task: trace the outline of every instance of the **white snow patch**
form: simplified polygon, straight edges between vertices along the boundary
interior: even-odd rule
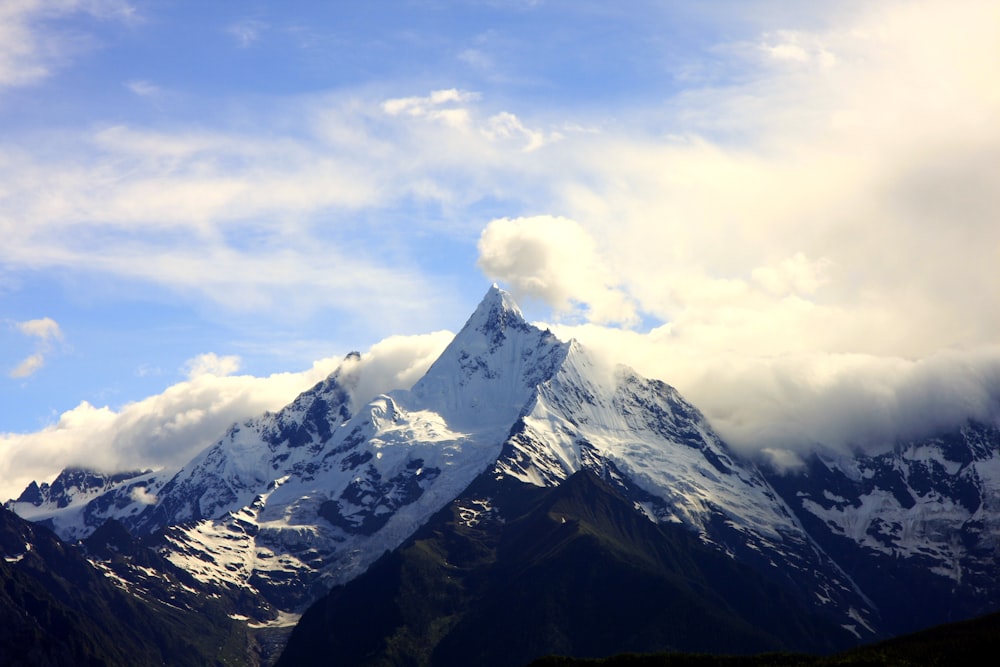
[[[301,617],[301,614],[291,613],[292,612],[279,611],[276,618],[268,621],[256,622],[252,622],[248,623],[248,627],[256,629],[265,628],[291,627],[296,625]]]

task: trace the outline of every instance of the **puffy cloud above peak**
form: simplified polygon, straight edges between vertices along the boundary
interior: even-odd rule
[[[479,266],[488,277],[506,283],[515,295],[537,298],[551,306],[559,316],[581,315],[596,323],[634,324],[637,318],[634,302],[617,286],[613,276],[604,263],[595,240],[576,221],[547,215],[513,219],[503,218],[492,221],[484,230],[479,241]]]
[[[734,33],[705,24],[707,39],[733,33],[739,41],[681,54],[697,61],[665,73],[670,85],[628,83],[603,89],[563,85],[560,71],[536,68],[479,42],[447,45],[467,63],[456,87],[393,90],[390,78],[317,94],[284,97],[287,87],[250,99],[221,84],[217,96],[188,95],[183,80],[145,72],[151,81],[169,81],[174,113],[116,121],[59,116],[66,125],[9,132],[0,155],[0,264],[13,275],[97,276],[124,289],[156,287],[179,300],[279,320],[329,310],[340,341],[351,331],[421,331],[451,324],[435,316],[459,308],[444,282],[472,279],[475,251],[482,271],[519,295],[549,303],[560,321],[629,326],[645,312],[666,323],[648,334],[588,325],[577,332],[609,343],[608,353],[684,390],[739,447],[794,448],[798,442],[873,442],[913,423],[922,427],[988,411],[1000,302],[1000,94],[994,64],[1000,61],[1000,5],[989,0],[803,4],[793,12],[765,3],[767,25],[733,16]],[[43,80],[72,53],[32,27],[72,12],[106,18],[120,1],[0,2],[0,88]],[[409,381],[434,347],[385,342],[385,356],[366,355],[357,364],[357,400]],[[185,392],[215,387],[179,407],[186,423],[202,423],[197,401],[249,382],[233,359],[205,357],[191,363]],[[24,378],[43,367],[59,330],[40,320],[20,332],[39,346],[8,362]],[[66,432],[107,421],[128,434],[124,414],[148,414],[156,400],[114,409],[84,407],[68,412]],[[655,60],[616,37],[636,27],[628,22],[587,64],[612,51],[651,68]],[[471,80],[467,72],[503,63],[504,75]],[[128,85],[139,96],[157,92],[137,79]],[[261,40],[241,56],[253,56],[275,40]],[[920,395],[940,398],[915,410]],[[600,72],[623,73],[619,61]]]

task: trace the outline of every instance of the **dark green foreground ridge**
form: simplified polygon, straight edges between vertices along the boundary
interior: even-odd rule
[[[622,650],[748,653],[782,650],[828,652],[851,645],[854,637],[828,620],[816,617],[780,588],[751,569],[704,545],[682,528],[651,523],[598,477],[584,470],[557,487],[541,488],[509,480],[497,481],[484,476],[434,518],[402,547],[378,561],[364,575],[333,591],[304,614],[278,664],[283,665],[522,665],[549,653],[602,657]],[[473,498],[491,497],[493,510],[473,522],[464,518]]]
[[[170,665],[250,665],[249,642],[246,626],[231,619],[223,608],[210,599],[192,596],[182,601],[141,599],[120,589],[86,560],[77,548],[60,541],[50,530],[23,520],[0,507],[0,619],[0,665],[35,667],[47,665],[121,666]]]

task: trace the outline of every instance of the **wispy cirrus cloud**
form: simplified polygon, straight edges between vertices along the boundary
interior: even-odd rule
[[[84,14],[103,20],[134,21],[136,14],[133,6],[122,0],[60,0],[56,2],[45,0],[11,0],[0,4],[0,88],[29,85],[46,78],[73,57],[89,48],[89,37],[59,28],[54,22],[75,14]]]
[[[163,90],[158,86],[146,80],[137,79],[129,81],[124,84],[126,88],[139,97],[148,98],[156,98],[162,96]]]
[[[671,73],[677,88],[651,94],[641,106],[600,106],[598,85],[563,106],[547,97],[543,106],[487,89],[391,82],[270,101],[260,113],[250,102],[233,116],[205,108],[198,124],[92,126],[7,140],[0,156],[0,260],[10,270],[59,268],[163,287],[187,299],[279,318],[297,308],[332,309],[350,323],[395,315],[412,328],[443,288],[435,282],[435,243],[465,252],[471,268],[480,237],[480,264],[490,276],[595,323],[632,322],[636,313],[663,323],[646,333],[586,324],[564,332],[607,344],[612,353],[684,390],[744,449],[816,441],[871,442],[927,410],[892,408],[900,417],[879,421],[877,396],[923,391],[941,397],[951,420],[970,404],[969,414],[987,414],[980,399],[952,402],[945,389],[990,371],[1000,322],[996,211],[1000,209],[1000,98],[991,64],[1000,61],[1000,17],[995,3],[966,0],[957,3],[907,2],[866,5],[810,5],[813,27],[783,26],[784,13],[747,39],[713,48],[712,77]],[[512,57],[502,61],[513,77],[533,71]],[[826,400],[837,406],[835,429],[820,409]],[[490,64],[470,52],[465,64]]]
[[[226,29],[226,32],[233,37],[242,48],[247,48],[253,45],[261,39],[266,31],[270,30],[270,25],[262,20],[254,18],[246,18],[229,25]]]
[[[934,3],[897,4],[835,17],[834,28],[812,31],[768,30],[751,44],[798,45],[808,57],[791,69],[782,57],[755,49],[730,53],[749,74],[730,85],[688,89],[668,102],[651,128],[647,110],[636,110],[634,124],[572,117],[550,125],[536,116],[495,106],[484,95],[450,87],[415,96],[329,95],[291,103],[280,114],[290,120],[273,131],[265,118],[253,129],[236,132],[223,125],[158,129],[122,126],[60,139],[58,152],[10,151],[0,167],[7,186],[0,215],[10,264],[65,265],[136,277],[220,301],[266,308],[281,290],[318,280],[329,288],[348,287],[347,274],[377,275],[361,289],[426,290],[419,267],[387,259],[352,218],[402,218],[413,201],[442,207],[474,244],[477,234],[476,203],[488,199],[511,209],[573,219],[593,240],[616,283],[644,311],[672,324],[673,335],[696,332],[706,343],[772,355],[807,344],[837,351],[921,355],[945,346],[986,342],[1000,317],[980,305],[998,296],[992,268],[997,230],[990,212],[997,209],[997,99],[986,64],[996,52],[992,4],[967,1],[945,11]],[[558,142],[539,127],[574,124],[597,132],[565,132]],[[406,226],[380,222],[399,239],[411,234]],[[314,293],[338,299],[336,288]],[[97,257],[87,241],[102,243]],[[325,262],[344,271],[321,271]]]
[[[300,120],[295,131],[281,134],[223,129],[153,129],[117,125],[60,137],[57,145],[12,150],[0,158],[0,171],[9,187],[0,191],[0,226],[7,239],[0,258],[10,266],[50,266],[137,279],[239,310],[267,310],[278,302],[310,309],[333,306],[364,314],[395,304],[400,316],[427,309],[413,305],[434,292],[416,262],[379,240],[387,223],[368,228],[356,221],[404,208],[414,201],[447,206],[460,218],[459,208],[501,188],[526,148],[538,149],[548,138],[530,130],[513,114],[482,107],[477,94],[450,88],[418,97],[374,98],[325,96],[289,105],[286,113]],[[395,225],[392,236],[402,238],[425,233],[413,227]]]

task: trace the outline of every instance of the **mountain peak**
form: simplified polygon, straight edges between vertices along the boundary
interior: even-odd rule
[[[530,328],[517,304],[510,293],[501,288],[494,282],[462,330],[463,333],[471,330],[488,335],[494,348],[502,342],[504,329],[512,328],[518,330],[524,330]]]
[[[471,426],[475,423],[499,426],[504,433],[523,408],[537,385],[550,378],[566,356],[569,345],[558,340],[551,332],[542,330],[528,323],[510,294],[493,284],[476,309],[452,342],[411,390],[426,405],[431,405],[453,423]]]

